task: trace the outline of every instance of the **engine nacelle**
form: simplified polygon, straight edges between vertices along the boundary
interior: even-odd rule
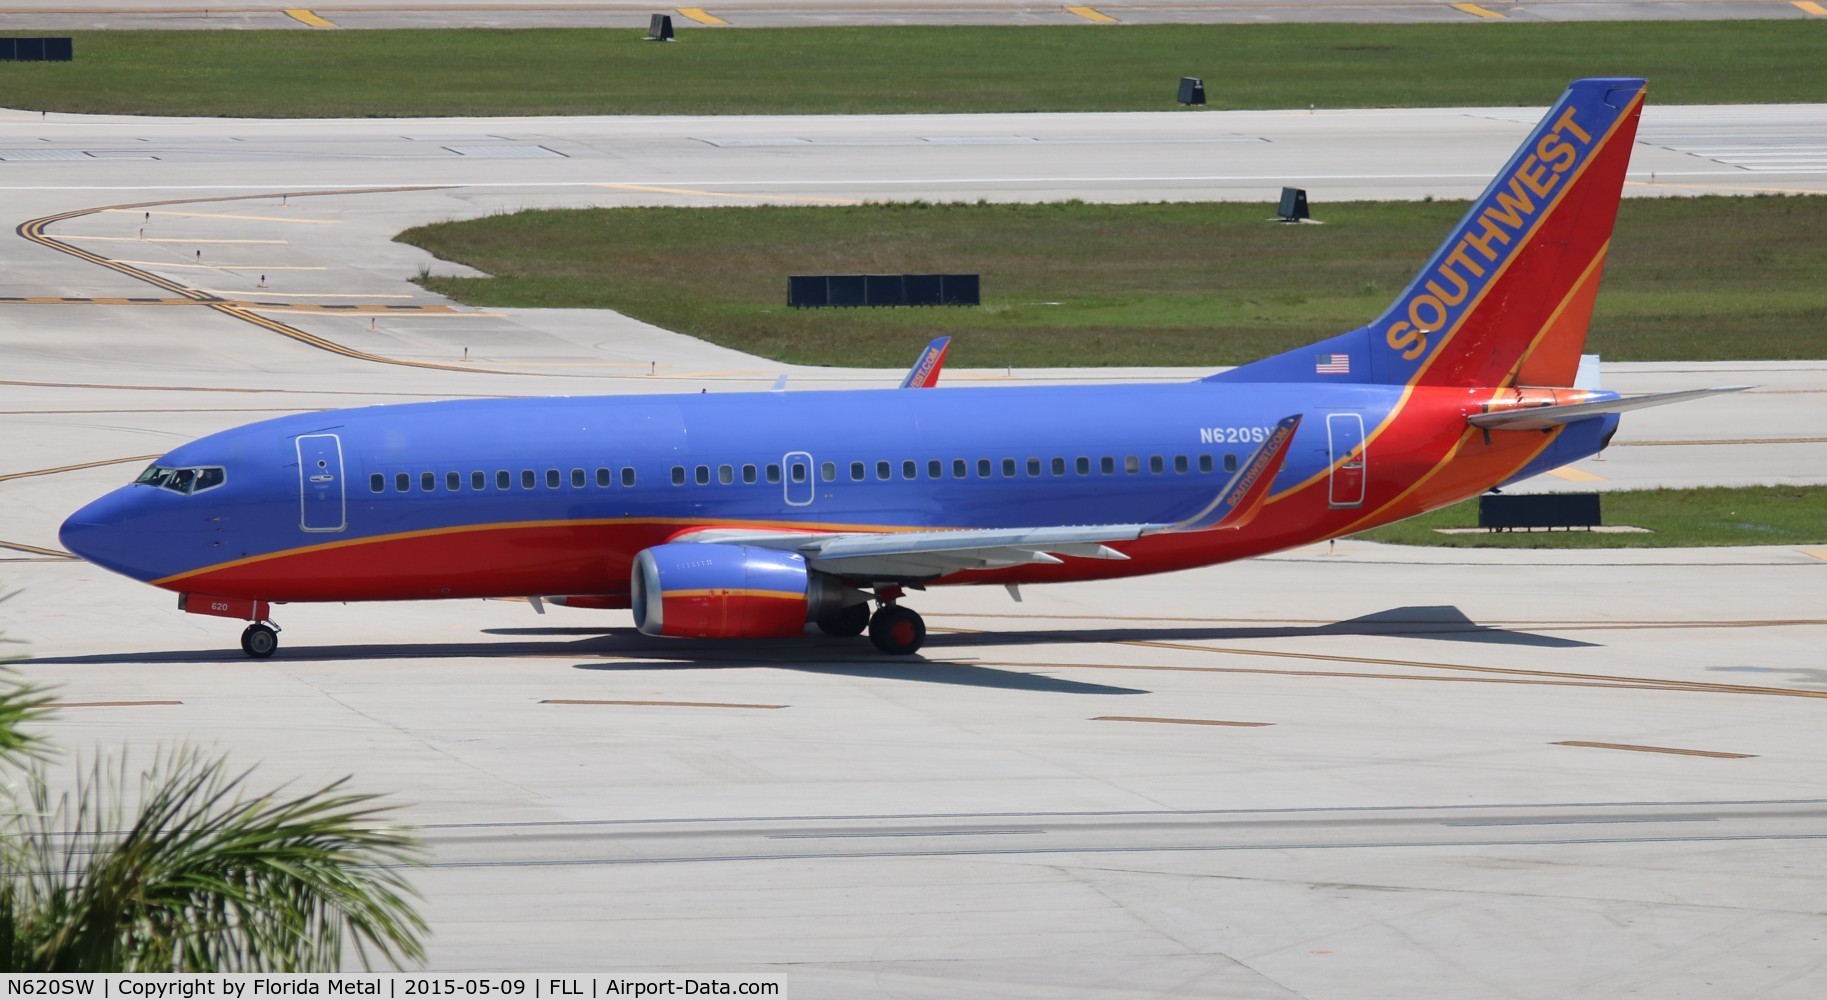
[[[755,638],[800,635],[806,623],[843,605],[846,590],[838,582],[808,569],[805,559],[797,553],[743,545],[711,543],[667,543],[641,551],[634,561],[631,576],[632,606],[637,627],[644,635],[704,638]]]

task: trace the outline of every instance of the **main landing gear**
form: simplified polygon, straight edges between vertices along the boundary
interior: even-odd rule
[[[868,622],[868,632],[873,645],[881,652],[891,655],[912,655],[923,645],[926,637],[926,629],[923,619],[917,612],[896,603],[905,591],[899,585],[878,586],[875,592],[880,606]]]
[[[865,603],[859,603],[841,609],[817,620],[815,624],[824,634],[836,637],[852,637],[860,635],[869,627],[871,616],[869,605]]]
[[[263,659],[272,656],[278,647],[277,627],[263,621],[257,621],[248,625],[241,637],[241,647],[247,655],[254,658]]]
[[[925,641],[926,629],[922,617],[912,609],[894,604],[884,604],[870,619],[868,627],[871,640],[877,649],[884,653],[892,655],[909,655],[915,653]]]

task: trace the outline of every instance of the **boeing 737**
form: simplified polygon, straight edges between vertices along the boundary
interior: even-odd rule
[[[245,620],[242,648],[256,658],[276,650],[275,603],[518,597],[594,609],[630,608],[639,631],[654,636],[742,639],[803,634],[809,622],[831,636],[868,635],[883,653],[913,654],[926,639],[923,619],[903,602],[908,592],[941,585],[1018,585],[1127,577],[1218,564],[1342,536],[1419,514],[1596,454],[1610,441],[1623,411],[1742,387],[1625,398],[1575,381],[1644,97],[1642,79],[1586,79],[1572,83],[1396,301],[1374,323],[1326,340],[1185,384],[934,388],[946,344],[935,341],[899,389],[443,401],[299,414],[227,430],[175,448],[130,483],[75,512],[61,528],[63,544],[90,562],[178,594],[182,610]]]

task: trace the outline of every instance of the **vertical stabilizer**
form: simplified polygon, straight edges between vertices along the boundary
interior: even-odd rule
[[[1570,385],[1577,372],[1641,109],[1645,82],[1639,79],[1588,79],[1575,81],[1548,112],[1403,293],[1374,323],[1349,333],[1211,377],[1213,381],[1368,382],[1386,384],[1455,386]]]

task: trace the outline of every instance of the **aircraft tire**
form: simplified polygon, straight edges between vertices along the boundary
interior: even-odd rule
[[[248,656],[259,659],[271,657],[278,647],[278,640],[276,631],[266,624],[257,622],[248,626],[241,635],[241,647]]]
[[[878,650],[889,655],[912,655],[922,646],[926,636],[926,628],[920,615],[908,608],[897,605],[889,605],[878,610],[869,622],[869,632],[871,640]]]
[[[838,637],[852,637],[860,635],[867,630],[871,620],[871,616],[868,604],[862,603],[849,606],[818,619],[815,624],[823,634]]]

